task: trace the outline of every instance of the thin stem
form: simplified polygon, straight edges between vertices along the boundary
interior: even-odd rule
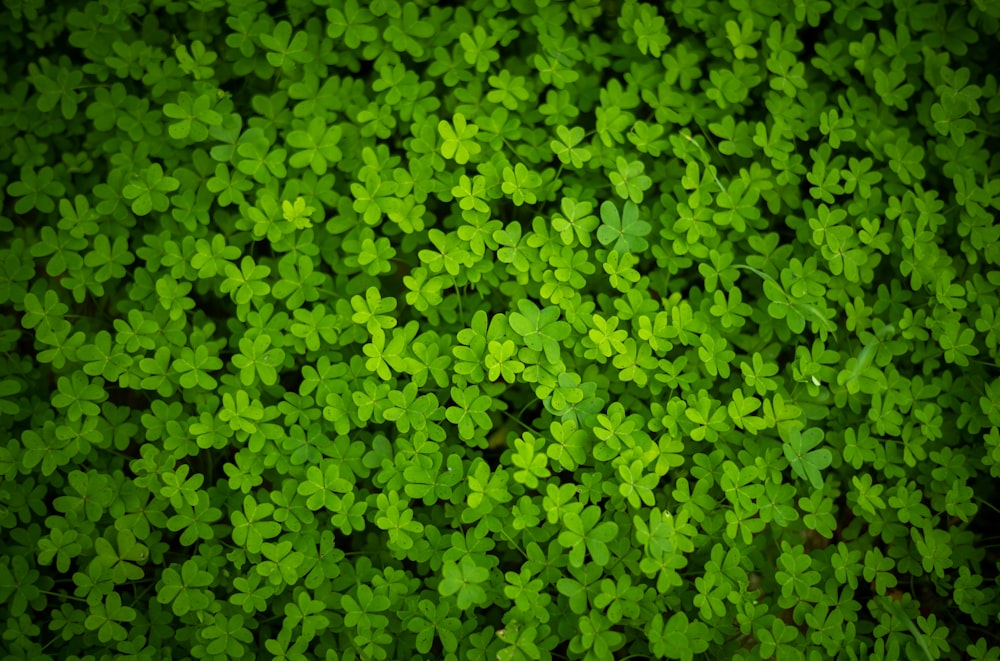
[[[457,277],[453,275],[453,282],[456,293],[458,297],[458,304],[461,320],[464,327],[465,325],[465,318],[463,306],[462,301],[462,295],[457,284]]]
[[[1000,515],[1000,509],[999,509],[987,501],[975,495],[975,500],[981,504],[987,507]]]
[[[518,411],[517,418],[519,419],[520,417],[524,412],[528,408],[536,402],[533,400],[531,400],[523,407]]]
[[[530,431],[536,431],[530,427],[518,418],[515,417],[508,412],[509,411],[500,411],[511,420],[522,426],[525,430]]]
[[[705,160],[704,162],[707,167],[712,167],[712,175],[720,189],[720,191],[725,192],[725,189],[718,178],[707,152],[690,136],[681,131],[680,135],[696,146],[702,154]]]
[[[512,537],[509,536],[505,530],[501,528],[500,532],[507,538],[517,551],[518,550],[525,558],[529,558],[524,551],[520,547]]]
[[[84,603],[89,603],[86,599],[66,594],[62,594],[56,593],[49,591],[43,590],[39,590],[40,593],[43,594],[64,599],[72,600]]]

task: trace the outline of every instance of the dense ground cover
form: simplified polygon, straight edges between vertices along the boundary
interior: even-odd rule
[[[0,41],[0,659],[779,659],[1000,659],[996,480],[1000,475],[1000,263],[997,42],[1000,10],[995,2],[626,0],[322,1],[4,0]]]

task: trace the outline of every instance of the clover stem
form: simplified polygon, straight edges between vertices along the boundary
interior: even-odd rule
[[[524,412],[528,408],[533,404],[534,404],[534,400],[530,401],[523,407],[518,411],[517,418],[519,420],[521,416]]]
[[[508,539],[514,547],[519,552],[526,558],[528,558],[527,554],[525,553],[511,536],[507,534],[506,530],[501,528],[500,532]]]
[[[692,137],[682,132],[681,131],[680,135],[696,146],[702,154],[705,160],[704,162],[706,167],[712,167],[712,174],[715,181],[720,188],[720,191],[725,192],[725,189],[718,178],[714,168],[707,153]]]
[[[984,505],[995,512],[1000,513],[1000,509],[993,505],[987,501],[975,495],[975,500],[983,505]]]
[[[462,301],[462,297],[461,292],[457,283],[457,277],[453,274],[453,282],[456,293],[458,297],[458,305],[461,319],[464,327],[465,323],[465,319]]]
[[[86,599],[66,594],[60,594],[45,590],[38,590],[38,593],[60,598],[72,600],[85,603],[88,603]]]
[[[515,417],[506,411],[502,411],[502,413],[514,422],[518,424],[528,431],[536,431],[527,425],[517,417]]]

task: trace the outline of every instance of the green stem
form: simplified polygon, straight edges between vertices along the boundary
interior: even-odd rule
[[[462,301],[462,297],[461,293],[457,284],[457,277],[453,275],[453,283],[456,293],[458,297],[458,304],[460,315],[461,320],[464,328],[465,324],[465,318],[463,306]]]
[[[1000,514],[1000,509],[993,505],[987,501],[975,495],[975,500],[981,504],[984,505],[995,512]]]
[[[509,412],[505,411],[501,411],[505,416],[522,427],[528,431],[534,432],[535,430],[530,427],[518,418],[513,416]]]
[[[70,595],[64,594],[55,593],[50,591],[43,590],[39,590],[40,593],[43,594],[64,599],[72,600],[84,603],[90,603],[85,599]]]
[[[526,554],[520,547],[512,537],[510,537],[505,530],[501,528],[500,532],[507,538],[517,551],[521,553],[525,558],[529,558]]]

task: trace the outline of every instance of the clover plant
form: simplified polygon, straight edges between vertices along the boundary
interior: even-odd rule
[[[993,0],[666,0],[372,0],[4,0],[0,39],[0,659],[611,660],[1000,659],[1000,500],[1000,170],[996,57],[1000,8]]]

